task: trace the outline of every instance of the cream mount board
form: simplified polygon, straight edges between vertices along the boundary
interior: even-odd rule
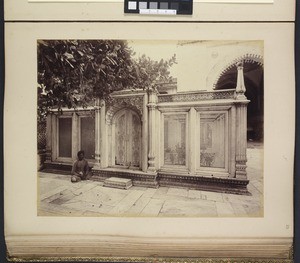
[[[74,256],[74,250],[79,257],[86,252],[85,256],[98,254],[103,251],[102,257],[108,255],[107,244],[111,244],[116,249],[120,244],[124,247],[129,243],[128,250],[113,251],[120,256],[151,256],[146,244],[154,244],[159,256],[170,256],[177,251],[188,251],[176,256],[187,257],[191,255],[196,257],[213,255],[214,251],[220,251],[224,248],[237,252],[233,256],[244,257],[247,253],[253,257],[265,257],[288,258],[293,236],[293,172],[295,123],[294,119],[295,109],[294,99],[295,95],[293,39],[294,27],[288,23],[236,23],[215,24],[209,23],[178,23],[174,24],[152,23],[6,23],[6,82],[4,128],[5,180],[5,232],[9,252],[13,256],[32,256],[29,251],[34,251],[35,256],[56,256],[59,249],[59,256]],[[226,41],[239,40],[244,41],[259,40],[264,42],[265,105],[264,112],[264,213],[262,217],[253,218],[247,217],[216,217],[212,218],[202,217],[179,218],[119,217],[77,217],[37,216],[37,195],[36,125],[37,39],[107,39],[158,40],[219,40]],[[202,248],[207,247],[208,238],[213,245],[201,255]],[[257,248],[258,253],[248,252],[248,247]],[[136,244],[142,244],[138,250]],[[166,250],[160,250],[166,244]],[[90,247],[88,251],[82,247]],[[20,165],[15,165],[17,159]]]
[[[111,2],[123,2],[120,0],[28,0],[29,3],[92,3]],[[208,3],[252,3],[259,4],[274,3],[274,0],[196,0],[193,2]]]
[[[294,21],[295,17],[295,0],[277,0],[272,3],[272,0],[236,0],[227,1],[215,0],[211,1],[207,0],[195,0],[193,7],[193,15],[189,16],[178,15],[176,16],[164,16],[138,15],[124,14],[124,3],[119,0],[105,0],[101,1],[89,0],[86,2],[73,0],[73,2],[56,0],[51,1],[35,0],[5,0],[4,7],[6,21],[95,21],[173,21],[264,21]]]

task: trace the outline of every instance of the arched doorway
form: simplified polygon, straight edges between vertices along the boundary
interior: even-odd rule
[[[244,80],[246,89],[245,96],[251,101],[248,105],[247,112],[247,136],[248,140],[259,141],[263,141],[263,133],[264,99],[264,77],[263,66],[259,63],[255,61],[251,61],[247,60],[249,61],[244,61]],[[218,80],[216,84],[215,89],[219,90],[222,89],[233,89],[236,87],[237,75],[237,70],[235,64],[227,68],[222,75]]]
[[[120,167],[138,169],[141,167],[141,122],[140,118],[136,112],[130,109],[122,109],[116,113],[113,119],[114,130],[113,135],[114,142],[112,145],[113,148],[112,151],[114,159],[114,165]]]

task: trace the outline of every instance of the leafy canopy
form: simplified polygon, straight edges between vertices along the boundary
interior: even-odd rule
[[[38,40],[38,116],[42,120],[50,109],[66,107],[70,108],[85,107],[92,104],[95,99],[109,100],[112,92],[125,89],[151,89],[162,82],[168,82],[172,80],[169,69],[176,62],[175,55],[168,60],[154,61],[144,55],[136,59],[133,49],[129,47],[127,42],[123,40]]]

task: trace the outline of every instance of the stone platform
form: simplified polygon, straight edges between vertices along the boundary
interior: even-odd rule
[[[174,173],[159,172],[157,177],[159,186],[169,187],[186,188],[197,190],[209,191],[216,192],[233,194],[246,195],[251,195],[247,188],[248,183],[249,185],[249,180],[245,179],[229,178],[222,178],[202,176],[182,175]]]
[[[104,182],[103,186],[105,187],[109,187],[121,189],[126,189],[126,190],[132,187],[132,181],[131,179],[119,178],[115,177],[111,177],[104,180]]]
[[[197,190],[212,191],[216,192],[236,194],[247,195],[251,195],[247,188],[249,180],[238,179],[234,178],[224,178],[208,177],[200,176],[184,175],[176,173],[168,173],[160,171],[157,173],[145,173],[141,171],[137,170],[120,169],[110,168],[104,169],[93,169],[92,171],[93,175],[92,180],[104,182],[111,177],[128,180],[132,180],[132,185],[137,186],[157,188],[162,186],[165,187],[169,187],[188,188]]]

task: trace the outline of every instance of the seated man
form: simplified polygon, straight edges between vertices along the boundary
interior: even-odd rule
[[[87,180],[90,178],[89,167],[88,163],[84,158],[84,151],[79,151],[77,154],[78,159],[75,161],[73,165],[71,174],[72,174],[71,178],[71,182],[78,182],[82,180]]]

